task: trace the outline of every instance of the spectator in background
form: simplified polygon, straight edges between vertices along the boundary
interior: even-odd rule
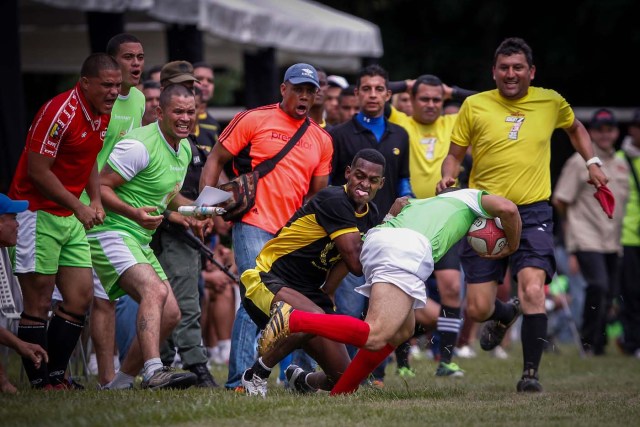
[[[323,69],[317,68],[318,77],[320,86],[315,98],[314,104],[312,106],[309,113],[309,117],[313,120],[322,128],[329,131],[330,126],[325,119],[325,99],[326,93],[328,89],[327,77],[326,73]]]
[[[217,142],[221,127],[218,121],[208,112],[207,107],[213,98],[215,91],[215,74],[212,66],[203,62],[198,62],[193,64],[193,74],[197,81],[196,85],[202,92],[202,96],[203,107],[198,114],[198,122],[193,134],[195,135],[197,142],[199,148],[208,154]]]
[[[579,153],[574,153],[565,163],[554,190],[552,202],[564,222],[565,248],[571,254],[575,254],[583,276],[587,284],[585,296],[581,333],[582,343],[585,353],[591,355],[601,355],[605,354],[607,319],[617,292],[620,260],[622,249],[620,241],[622,223],[629,191],[629,167],[626,161],[615,154],[615,144],[619,136],[619,128],[613,113],[606,109],[599,109],[593,115],[589,124],[589,132],[593,146],[594,153],[602,162],[602,170],[609,178],[609,187],[615,197],[616,204],[612,219],[607,218],[593,194],[593,187],[588,183],[589,174]]]
[[[6,275],[12,277],[12,273],[9,269],[9,265],[5,263],[5,247],[10,246],[15,246],[17,241],[17,232],[19,224],[16,219],[16,214],[23,212],[28,208],[28,202],[20,200],[12,200],[4,194],[0,194],[0,246],[1,256],[0,268],[7,268]],[[44,361],[45,365],[48,361],[48,356],[46,352],[40,345],[26,342],[21,340],[8,330],[4,328],[0,327],[0,344],[14,349],[21,357],[29,359],[34,365],[37,370]],[[2,364],[0,364],[0,393],[17,393],[16,387],[10,383],[3,368]]]
[[[621,308],[620,317],[623,328],[623,338],[621,345],[624,352],[640,359],[640,287],[637,282],[640,275],[640,109],[636,109],[628,129],[628,133],[623,140],[621,149],[617,155],[624,158],[629,166],[629,188],[630,192],[622,227],[623,258],[621,280]]]
[[[325,120],[329,126],[334,126],[341,123],[339,109],[339,98],[342,91],[348,87],[347,81],[341,76],[332,75],[327,77],[328,86],[325,92],[324,106],[325,112]]]
[[[143,89],[142,91],[145,97],[145,110],[142,119],[142,126],[145,126],[156,121],[157,119],[157,108],[159,105],[159,101],[161,90],[160,83],[154,80],[146,80],[143,84]]]
[[[239,275],[255,266],[256,258],[265,243],[272,238],[302,204],[327,185],[331,168],[332,146],[330,136],[311,120],[309,125],[296,146],[283,157],[269,174],[260,180],[255,206],[233,225],[232,234],[234,254]],[[200,182],[200,187],[217,185],[225,164],[232,160],[237,172],[244,173],[277,154],[286,143],[305,122],[320,86],[315,68],[309,64],[299,63],[288,68],[280,88],[282,102],[239,113],[226,128],[207,160]],[[242,390],[241,379],[243,372],[251,366],[255,359],[255,341],[259,331],[241,304],[237,312],[233,327],[228,380],[225,385],[226,389]],[[244,298],[244,288],[241,287],[241,297]]]
[[[345,123],[352,119],[354,115],[360,111],[360,108],[358,100],[355,94],[355,87],[350,85],[348,88],[342,90],[339,97],[338,107],[339,111],[339,119],[338,124]]]
[[[413,112],[413,108],[412,104],[411,95],[407,92],[402,92],[392,95],[391,105],[397,110],[407,115],[408,116],[412,116]]]
[[[160,76],[163,65],[154,65],[147,70],[147,78],[148,80],[152,80],[157,82],[160,83]]]

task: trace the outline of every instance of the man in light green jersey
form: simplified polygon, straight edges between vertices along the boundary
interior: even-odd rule
[[[369,298],[369,307],[364,321],[348,316],[311,313],[293,309],[287,304],[279,301],[272,309],[272,317],[263,332],[260,349],[261,354],[271,351],[283,338],[293,333],[302,332],[318,335],[340,342],[353,345],[360,349],[331,391],[331,395],[355,392],[362,380],[399,345],[413,335],[415,327],[414,310],[425,306],[427,298],[425,282],[433,270],[434,264],[457,242],[466,234],[471,224],[478,217],[501,219],[508,243],[497,255],[488,257],[495,259],[507,256],[518,248],[520,238],[521,222],[516,205],[506,199],[477,190],[462,189],[426,199],[412,199],[397,216],[366,232],[360,257],[366,282],[355,290]]]
[[[107,44],[106,49],[107,54],[114,58],[120,66],[123,78],[120,91],[111,113],[109,125],[104,140],[104,144],[97,158],[98,172],[102,169],[115,145],[125,134],[134,129],[140,127],[145,108],[145,96],[135,87],[140,81],[144,64],[144,53],[142,45],[138,38],[130,34],[122,33],[111,38]],[[115,374],[115,316],[115,302],[109,300],[98,278],[94,274],[94,297],[90,314],[90,322],[91,336],[97,364],[98,381],[102,386],[112,380]]]
[[[105,388],[130,388],[136,375],[144,365],[143,388],[184,388],[195,384],[195,375],[191,373],[175,373],[163,367],[159,352],[159,341],[166,339],[179,320],[180,313],[174,296],[165,274],[149,246],[153,234],[162,221],[164,210],[192,202],[179,194],[192,155],[187,138],[195,121],[195,99],[193,93],[182,85],[170,85],[161,93],[158,121],[132,131],[115,145],[100,175],[101,194],[107,213],[104,224],[88,235],[94,270],[111,301],[127,293],[139,303],[137,322],[137,340],[134,340],[115,378]]]

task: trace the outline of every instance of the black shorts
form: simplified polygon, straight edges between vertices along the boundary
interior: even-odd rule
[[[462,240],[467,240],[464,238],[459,241],[451,247],[447,253],[434,265],[434,271],[445,270],[451,269],[460,270],[460,254],[462,246]]]
[[[517,278],[517,273],[525,267],[534,267],[544,270],[546,274],[545,283],[550,283],[556,269],[554,250],[552,206],[546,201],[525,205],[518,206],[522,221],[522,231],[519,249],[509,257],[498,260],[489,260],[482,258],[471,248],[466,239],[462,239],[461,261],[466,280],[468,284],[496,281],[502,283],[507,267],[510,267],[514,282]]]
[[[301,293],[322,309],[326,314],[335,314],[334,306],[328,295],[323,292],[319,288],[312,290],[291,286],[275,274],[261,272],[260,277],[265,287],[274,295],[283,287],[291,288]],[[261,330],[265,328],[269,320],[269,316],[256,306],[250,299],[245,297],[242,300],[243,305],[251,318]]]

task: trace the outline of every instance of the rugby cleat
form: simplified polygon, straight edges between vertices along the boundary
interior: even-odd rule
[[[480,337],[480,345],[483,350],[488,351],[492,350],[498,346],[502,341],[507,331],[519,317],[521,313],[520,301],[517,297],[513,297],[507,304],[512,306],[514,313],[512,319],[507,323],[503,323],[495,320],[487,321],[482,329]]]
[[[279,301],[274,303],[271,310],[271,317],[265,328],[262,331],[260,339],[258,341],[258,352],[260,356],[262,356],[275,347],[285,338],[290,334],[289,327],[289,318],[294,309],[288,304],[283,301]]]

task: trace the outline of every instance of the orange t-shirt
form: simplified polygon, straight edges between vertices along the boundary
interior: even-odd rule
[[[331,136],[312,120],[310,125],[298,143],[280,160],[269,174],[259,180],[254,207],[243,217],[242,221],[274,234],[284,225],[297,209],[302,206],[304,197],[308,192],[312,177],[329,175],[333,150]],[[220,136],[219,140],[228,151],[236,157],[243,149],[248,148],[252,169],[262,162],[275,156],[286,144],[304,121],[295,119],[283,111],[277,103],[242,112],[237,114]]]

